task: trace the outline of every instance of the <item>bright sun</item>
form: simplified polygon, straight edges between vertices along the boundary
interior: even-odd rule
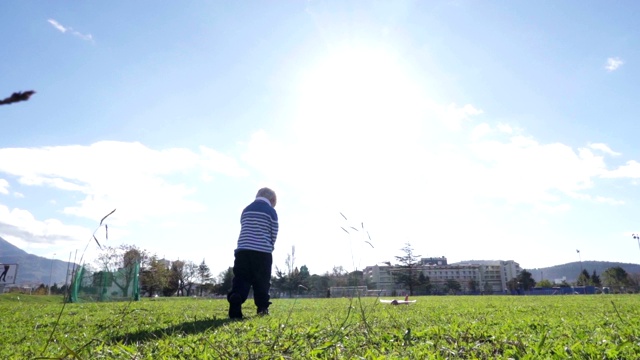
[[[368,138],[382,138],[390,139],[394,136],[414,132],[419,124],[421,91],[397,55],[383,48],[367,47],[346,47],[332,52],[312,66],[304,75],[299,88],[297,130],[300,134],[331,138],[337,141],[348,140],[340,137],[339,134],[349,135],[349,141],[353,142],[353,135],[364,135]]]

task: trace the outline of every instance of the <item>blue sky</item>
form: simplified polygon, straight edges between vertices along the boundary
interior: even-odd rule
[[[0,23],[6,35],[0,52],[1,98],[21,89],[38,91],[28,102],[0,106],[0,236],[31,253],[66,260],[71,252],[83,250],[101,217],[117,208],[109,220],[109,245],[134,244],[164,258],[200,261],[204,258],[215,274],[231,266],[239,228],[239,214],[262,185],[277,191],[281,231],[273,257],[280,268],[294,245],[297,265],[307,265],[312,273],[322,273],[337,265],[349,270],[395,259],[406,241],[422,256],[446,256],[451,262],[475,259],[513,259],[528,269],[581,260],[639,262],[640,251],[631,234],[638,231],[640,158],[637,142],[640,30],[633,15],[640,6],[634,2],[561,2],[411,1],[153,2],[149,1],[61,2],[14,1],[0,3]],[[371,236],[374,249],[365,244],[362,233],[345,234],[340,227],[363,224]],[[89,259],[99,250],[90,245]]]

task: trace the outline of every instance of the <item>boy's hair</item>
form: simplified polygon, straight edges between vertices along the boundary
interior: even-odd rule
[[[256,197],[263,197],[267,199],[271,202],[272,205],[275,205],[277,198],[275,192],[269,188],[265,187],[260,189],[257,193]]]

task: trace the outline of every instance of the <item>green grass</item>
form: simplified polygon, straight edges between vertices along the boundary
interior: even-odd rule
[[[268,317],[255,317],[255,306],[248,301],[243,308],[247,320],[230,322],[226,317],[227,305],[225,300],[183,298],[158,301],[146,299],[140,302],[67,304],[52,341],[42,354],[62,304],[47,300],[9,300],[0,296],[0,317],[2,324],[0,359],[44,358],[91,359],[302,359],[314,358],[343,359],[361,358],[370,359],[402,358],[407,359],[640,359],[640,296],[634,295],[552,296],[417,297],[417,303],[409,306],[380,304],[375,298],[352,299],[275,299]]]
[[[51,304],[53,303],[62,305],[64,296],[62,295],[43,296],[37,295],[28,295],[12,293],[7,294],[0,294],[0,303],[13,302],[31,303],[46,304]]]

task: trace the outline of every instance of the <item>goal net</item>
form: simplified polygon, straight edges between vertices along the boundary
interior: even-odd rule
[[[348,297],[367,296],[367,286],[346,286],[344,287],[330,287],[330,297]]]
[[[85,266],[80,267],[75,273],[70,290],[70,301],[74,303],[81,302],[125,301],[138,300],[140,296],[139,277],[140,267],[139,263],[135,262],[131,265],[113,272],[107,271],[99,271],[95,272]]]

